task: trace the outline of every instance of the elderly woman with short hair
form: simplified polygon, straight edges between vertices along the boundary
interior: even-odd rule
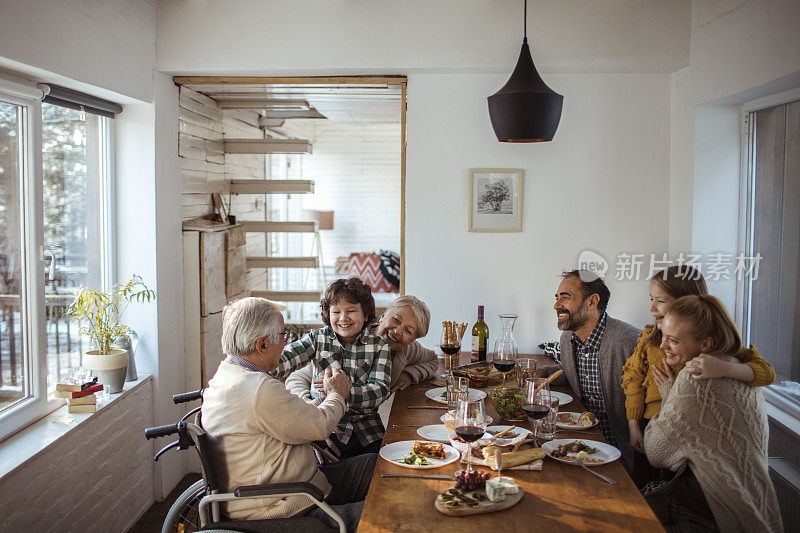
[[[282,382],[266,373],[276,368],[286,341],[280,305],[262,298],[244,298],[228,305],[223,309],[222,348],[226,355],[203,393],[202,421],[217,457],[221,485],[227,490],[240,486],[273,483],[308,482],[317,486],[354,531],[375,464],[376,454],[368,454],[318,468],[310,442],[325,439],[343,416],[351,389],[350,379],[338,368],[325,377],[321,386],[326,394],[324,401],[315,406],[288,392]],[[327,521],[304,497],[251,499],[227,503],[225,510],[233,520],[287,517],[312,513]]]
[[[437,357],[434,351],[425,348],[416,340],[427,335],[430,322],[430,312],[426,304],[416,297],[408,295],[396,297],[373,328],[389,345],[392,358],[391,391],[400,390],[434,376],[438,367]],[[286,389],[307,401],[319,403],[324,395],[318,390],[312,390],[312,380],[318,389],[323,376],[314,376],[311,364],[291,374],[286,381]]]

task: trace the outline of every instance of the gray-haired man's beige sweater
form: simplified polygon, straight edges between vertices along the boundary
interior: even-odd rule
[[[663,402],[661,411],[652,418],[645,431],[644,444],[648,459],[653,466],[676,471],[686,461],[701,486],[719,528],[722,532],[770,532],[783,531],[775,493],[768,472],[767,453],[768,431],[766,410],[760,389],[731,378],[696,380],[685,369],[678,373],[671,391]]]
[[[220,481],[224,489],[230,490],[239,486],[269,483],[310,482],[322,490],[327,496],[331,487],[324,475],[318,470],[314,453],[309,442],[326,439],[344,414],[346,400],[340,395],[332,391],[318,407],[308,403],[287,391],[282,382],[265,373],[252,371],[223,360],[204,392],[202,411],[203,426],[211,438],[218,466]],[[281,499],[270,498],[245,500],[228,503],[226,510],[232,519],[258,519],[290,516],[309,506],[309,500],[301,496]]]

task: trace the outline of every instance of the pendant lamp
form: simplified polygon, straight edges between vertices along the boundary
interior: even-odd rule
[[[500,142],[512,142],[523,143],[552,141],[560,121],[563,101],[563,96],[556,93],[546,85],[538,73],[532,59],[527,40],[527,0],[525,0],[524,17],[524,36],[521,51],[515,68],[506,84],[496,93],[488,97],[489,114],[494,132]]]

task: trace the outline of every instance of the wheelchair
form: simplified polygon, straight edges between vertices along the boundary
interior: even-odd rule
[[[215,469],[210,440],[203,428],[200,415],[201,406],[191,410],[176,423],[145,429],[145,438],[152,439],[177,434],[178,439],[161,449],[154,457],[154,461],[170,449],[185,450],[194,448],[200,459],[202,478],[185,490],[175,501],[170,508],[162,527],[162,533],[188,533],[196,531],[215,533],[289,533],[293,532],[312,533],[346,533],[345,521],[324,500],[324,495],[320,489],[308,482],[240,486],[229,492],[222,492]],[[225,520],[221,515],[219,504],[224,502],[267,497],[282,498],[291,496],[302,496],[321,509],[338,525],[338,529],[333,529],[317,517],[309,516],[240,521]],[[174,404],[181,404],[202,399],[203,390],[173,395]],[[316,446],[316,452],[327,456],[329,452]],[[194,422],[189,421],[194,416]]]

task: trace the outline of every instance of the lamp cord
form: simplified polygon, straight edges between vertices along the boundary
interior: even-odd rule
[[[523,42],[527,44],[527,0],[524,0],[524,17],[523,21],[524,29],[524,38]]]

